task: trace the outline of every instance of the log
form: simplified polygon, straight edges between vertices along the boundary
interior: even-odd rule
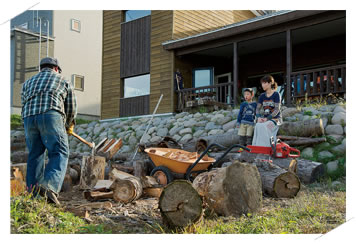
[[[88,191],[84,191],[84,198],[88,200],[89,201],[95,201],[105,199],[112,199],[113,197],[113,191],[108,191],[104,188],[95,190]]]
[[[262,182],[258,170],[254,165],[237,162],[225,168],[218,168],[211,171],[199,174],[193,181],[193,186],[203,198],[209,208],[219,215],[237,217],[244,214],[257,212],[262,206]]]
[[[280,127],[278,133],[278,135],[299,136],[304,137],[316,136],[320,136],[324,135],[324,127],[322,121],[322,119],[313,119],[311,120],[300,121],[294,122],[284,122]]]
[[[267,195],[277,198],[292,198],[296,196],[300,189],[300,181],[297,175],[291,172],[285,170],[274,164],[266,162],[261,161],[257,159],[252,163],[257,167],[261,177],[262,182],[262,186],[263,192]]]
[[[298,158],[297,161],[297,166],[296,173],[302,183],[307,184],[312,183],[316,181],[325,174],[325,168],[324,164],[319,162],[315,162],[310,160]],[[268,155],[250,153],[246,152],[242,152],[240,157],[240,161],[253,162],[257,158],[266,159],[270,158]],[[286,170],[288,170],[293,159],[291,158],[271,158],[273,162],[276,165]]]
[[[323,137],[319,138],[298,137],[295,136],[277,136],[278,138],[282,140],[286,143],[291,146],[297,146],[308,145],[312,145],[324,142],[326,142],[326,138]]]
[[[147,175],[146,174],[147,169],[146,164],[142,161],[135,161],[133,164],[134,172],[134,176],[138,177],[142,177]]]
[[[143,196],[150,197],[159,198],[163,190],[163,187],[147,187],[149,188],[144,188],[143,191]]]
[[[84,156],[82,161],[79,188],[82,189],[90,189],[95,186],[98,180],[103,180],[104,178],[106,162],[104,157],[98,156]]]
[[[131,176],[133,177],[128,177],[124,179],[116,178],[114,182],[109,189],[113,190],[113,199],[117,202],[128,203],[136,200],[141,197],[141,196],[143,192],[143,188],[140,180],[135,177]]]
[[[201,198],[190,182],[185,180],[175,180],[166,186],[162,192],[159,199],[159,207],[162,218],[164,223],[168,226],[172,228],[179,227],[185,227],[189,225],[193,224],[197,222],[201,219],[203,212],[203,203]]]
[[[113,163],[111,166],[111,167],[116,169],[130,174],[134,174],[134,167],[122,165],[122,164]]]
[[[72,179],[69,173],[66,173],[64,178],[63,183],[61,188],[61,192],[69,192],[71,191],[73,186]]]

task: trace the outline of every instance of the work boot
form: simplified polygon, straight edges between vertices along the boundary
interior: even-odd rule
[[[57,197],[57,194],[52,191],[41,186],[39,188],[39,195],[45,198],[48,203],[53,203],[58,206],[60,206],[60,203]]]
[[[239,139],[239,144],[243,146],[247,145],[246,144],[246,136],[240,136]]]
[[[252,138],[253,140],[252,136],[247,136],[246,143],[246,145],[252,145]]]

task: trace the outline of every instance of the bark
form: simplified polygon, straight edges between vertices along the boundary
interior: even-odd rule
[[[80,181],[79,185],[80,189],[90,189],[95,186],[98,180],[102,180],[104,179],[105,169],[106,162],[104,157],[96,156],[84,156],[82,161],[81,170],[81,174]]]
[[[189,225],[193,224],[197,222],[201,219],[203,212],[203,203],[201,198],[190,182],[185,180],[176,180],[167,185],[162,192],[159,199],[159,207],[163,221],[166,224],[170,227],[185,227]]]
[[[326,142],[326,138],[322,137],[323,138],[312,138],[304,137],[286,136],[279,136],[277,137],[286,143],[291,146],[297,146],[308,145],[312,145],[324,142]]]
[[[114,182],[109,189],[113,190],[113,199],[117,202],[128,203],[136,200],[141,197],[141,196],[143,192],[143,188],[140,180],[135,177],[128,177],[124,179],[116,178]]]
[[[284,122],[280,127],[278,133],[279,135],[298,136],[305,137],[316,136],[320,136],[324,135],[324,129],[323,124],[321,119],[314,119],[310,120],[293,122]]]
[[[147,187],[149,188],[144,188],[143,191],[143,196],[150,197],[159,198],[163,190],[163,187]]]
[[[121,139],[117,140],[116,139],[112,139],[110,140],[100,148],[98,148],[97,155],[105,157],[106,161],[108,161],[119,151],[123,144],[122,140]]]
[[[117,170],[125,172],[130,174],[134,174],[134,167],[122,165],[123,164],[114,163],[110,166],[113,168],[117,169]]]
[[[262,185],[259,173],[256,167],[250,164],[241,163],[237,162],[225,168],[220,168],[207,172],[199,174],[193,181],[193,186],[203,198],[210,209],[220,215],[237,217],[244,214],[257,212],[262,206]]]
[[[61,189],[61,192],[67,192],[71,191],[73,186],[72,179],[69,173],[65,173],[67,174],[65,175]]]
[[[300,183],[299,179],[297,175],[293,173],[281,168],[278,166],[268,162],[262,162],[256,159],[253,164],[256,165],[260,174],[262,182],[262,188],[264,193],[270,196],[277,198],[292,198],[296,196],[300,189]]]
[[[324,164],[319,162],[315,162],[310,160],[298,158],[297,161],[296,173],[302,183],[307,184],[313,183],[325,174],[325,168]],[[249,162],[253,162],[257,158],[266,159],[271,158],[274,164],[286,170],[290,168],[293,159],[289,158],[272,158],[267,155],[242,152],[240,158],[241,161]]]

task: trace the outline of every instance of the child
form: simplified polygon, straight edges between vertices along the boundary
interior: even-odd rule
[[[272,76],[267,75],[260,79],[262,88],[265,92],[261,94],[258,100],[256,115],[258,119],[255,127],[253,141],[253,145],[270,147],[270,139],[273,135],[275,141],[279,126],[282,122],[281,111],[280,113],[281,99],[280,94],[276,91],[277,85]],[[260,113],[261,108],[263,109],[263,113]]]
[[[254,94],[253,89],[249,88],[245,88],[247,89],[244,89],[244,96],[245,102],[244,102],[240,105],[240,109],[239,114],[237,120],[237,128],[239,128],[239,133],[238,131],[239,139],[239,143],[244,146],[253,144],[252,143],[252,136],[254,129],[256,111],[257,103],[252,101]]]

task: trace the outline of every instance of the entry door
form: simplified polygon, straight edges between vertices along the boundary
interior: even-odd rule
[[[229,86],[227,87],[229,88],[223,87],[219,87],[217,90],[217,98],[218,102],[220,102],[230,104],[232,100],[232,96],[231,95],[232,93],[231,88],[233,87]],[[215,76],[215,84],[231,83],[231,73],[226,73],[224,74],[223,74]]]

